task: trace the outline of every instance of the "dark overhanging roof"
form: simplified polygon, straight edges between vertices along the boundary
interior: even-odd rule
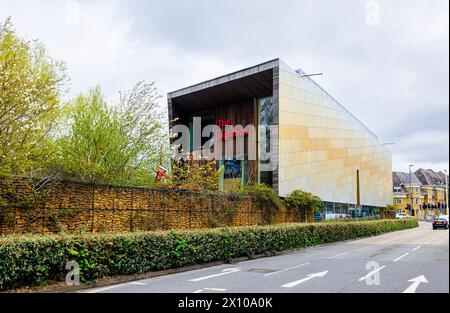
[[[279,66],[279,59],[276,59],[251,67],[226,75],[188,87],[169,93],[167,98],[174,104],[183,110],[190,111],[194,111],[213,106],[241,101],[247,99],[252,98],[256,96],[260,97],[271,96],[273,92],[273,68]]]

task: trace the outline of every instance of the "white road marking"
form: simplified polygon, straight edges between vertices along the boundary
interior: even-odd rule
[[[322,272],[313,274],[305,275],[308,277],[303,278],[303,279],[292,282],[286,284],[281,286],[281,287],[286,288],[291,288],[303,283],[312,279],[319,277],[324,277],[328,272],[329,271],[326,271]]]
[[[408,253],[406,253],[401,256],[393,260],[395,262],[399,261],[400,260],[410,254]]]
[[[205,289],[198,290],[192,293],[202,293],[204,291],[219,291],[224,292],[228,289],[212,288],[203,288]]]
[[[345,252],[343,253],[342,253],[332,256],[325,258],[327,259],[331,259],[344,255],[348,254],[350,252]]]
[[[231,269],[226,269],[221,272],[223,273],[215,274],[198,278],[192,279],[191,279],[188,281],[195,282],[196,282],[212,278],[221,276],[238,272],[242,269],[239,268],[229,268]]]
[[[369,273],[365,276],[361,277],[358,281],[360,282],[367,279],[368,278],[372,276],[386,267],[384,264],[383,266]]]
[[[139,285],[140,286],[147,285],[147,283],[139,282],[131,282],[130,285]]]
[[[422,245],[419,245],[419,246],[413,249],[412,250],[412,251],[416,251],[422,247]]]
[[[308,265],[310,265],[310,263],[303,263],[305,264],[301,264],[293,267],[283,269],[283,270],[278,271],[270,273],[265,274],[264,276],[268,276],[276,274],[287,271],[302,267]]]
[[[428,283],[428,281],[424,275],[422,275],[407,281],[414,283],[406,289],[403,293],[415,293],[418,287],[421,283]]]
[[[91,294],[93,293],[97,293],[112,289],[120,287],[127,285],[129,284],[127,282],[126,284],[122,284],[113,286],[111,286],[103,288],[96,289],[89,291],[86,292]]]

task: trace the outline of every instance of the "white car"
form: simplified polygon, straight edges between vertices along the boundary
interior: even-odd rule
[[[449,223],[449,215],[441,215],[438,217],[443,218],[448,221],[446,222]]]
[[[403,213],[396,213],[396,219],[401,219],[410,218],[410,215]]]

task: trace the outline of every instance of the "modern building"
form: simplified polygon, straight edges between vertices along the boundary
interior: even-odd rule
[[[413,216],[420,215],[424,201],[425,195],[422,191],[422,184],[418,178],[414,173],[409,174],[404,172],[393,172],[392,175],[393,185],[393,189],[394,205],[397,211],[409,214]]]
[[[233,149],[233,155],[217,160],[217,166],[225,166],[221,184],[224,189],[236,188],[251,182],[265,183],[275,189],[279,196],[285,197],[298,188],[319,196],[327,202],[323,212],[331,215],[336,213],[349,214],[356,216],[376,214],[378,209],[392,203],[392,161],[391,152],[379,142],[377,136],[313,80],[301,70],[293,70],[278,58],[270,61],[188,87],[169,93],[168,100],[169,120],[174,124],[187,126],[192,140],[197,136],[195,117],[200,117],[202,126],[212,124],[223,130],[219,136],[214,131],[212,137],[216,145],[228,140],[236,142],[245,139],[245,149]],[[245,128],[227,134],[225,126],[241,125]],[[189,151],[198,154],[201,146],[190,140]],[[255,160],[249,156],[249,148],[252,144],[257,146]],[[246,125],[255,125],[257,129],[256,136],[251,136]],[[211,138],[202,138],[202,146]]]

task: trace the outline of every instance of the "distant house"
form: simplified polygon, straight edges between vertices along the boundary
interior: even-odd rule
[[[409,173],[402,172],[393,172],[392,176],[393,178],[393,189],[394,205],[398,212],[404,212],[411,215],[420,215],[424,201],[425,196],[421,190],[422,184],[418,177],[412,172],[410,177]]]
[[[430,169],[424,169],[420,168],[414,173],[420,181],[422,185],[422,191],[425,195],[424,200],[424,204],[427,208],[431,206],[436,209],[443,213],[446,211],[447,204],[446,181],[446,174],[440,171],[436,172]],[[448,182],[448,175],[447,180]]]
[[[436,172],[430,169],[420,169],[410,175],[404,172],[393,172],[392,176],[393,180],[393,191],[394,205],[398,212],[404,212],[411,215],[436,214],[436,210],[441,214],[445,214],[447,205],[445,188],[446,184],[446,175],[442,172]]]

